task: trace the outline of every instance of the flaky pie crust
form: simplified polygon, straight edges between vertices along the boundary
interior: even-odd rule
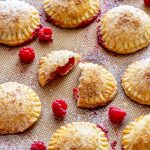
[[[142,116],[136,119],[134,120],[136,121],[131,122],[127,125],[123,131],[122,136],[122,142],[124,150],[150,150],[150,115],[145,115],[147,116]]]
[[[42,56],[39,62],[38,69],[38,79],[41,86],[44,87],[48,82],[49,81],[54,78],[53,74],[56,70],[58,67],[65,66],[65,64],[67,64],[69,60],[69,58],[74,57],[75,59],[75,64],[79,62],[80,60],[80,55],[71,51],[65,50],[61,50],[57,51],[51,51],[53,52],[46,54],[43,58]]]
[[[74,122],[70,124],[68,124],[66,125],[61,127],[53,134],[48,147],[48,150],[109,150],[109,147],[108,140],[105,135],[105,133],[94,124],[93,123],[85,122]]]
[[[84,21],[85,23],[91,20],[98,15],[98,14],[100,10],[100,4],[99,0],[58,0],[45,0],[44,3],[44,9],[49,19],[55,25],[64,28],[72,28],[79,27]]]
[[[79,92],[79,98],[77,101],[77,103],[78,107],[91,108],[92,108],[104,105],[109,102],[116,96],[117,90],[117,83],[115,79],[112,74],[103,67],[97,64],[89,63],[80,63],[79,66],[81,70],[81,76],[79,80],[80,83],[78,88]]]
[[[10,134],[15,133],[22,132],[29,128],[30,127],[39,119],[41,112],[41,103],[37,94],[30,88],[22,84],[21,84],[14,82],[6,82],[8,83],[1,84],[0,87],[0,134]]]
[[[125,54],[132,53],[137,51],[149,45],[150,43],[150,16],[143,11],[133,6],[125,5],[121,5],[119,6],[114,8],[109,11],[101,18],[100,23],[100,28],[98,32],[99,37],[100,36],[102,43],[107,49],[118,53]]]
[[[126,69],[124,74],[122,78],[122,86],[127,96],[133,100],[139,103],[139,104],[150,105],[150,59],[144,59],[146,60],[141,60],[134,62],[127,67],[129,68]]]
[[[6,44],[4,45],[14,46],[19,45],[33,38],[37,31],[35,31],[39,28],[40,24],[40,17],[38,11],[34,7],[29,4],[24,2],[25,1],[11,0],[7,0],[5,1],[0,1],[0,44]]]

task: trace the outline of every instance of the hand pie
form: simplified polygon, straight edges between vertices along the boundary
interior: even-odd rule
[[[77,94],[73,96],[76,98],[77,98],[77,103],[78,107],[88,108],[92,108],[104,105],[109,102],[116,96],[117,90],[117,84],[115,79],[111,73],[101,66],[97,64],[89,63],[80,63],[79,66],[82,72],[79,81],[80,83],[76,91],[79,91],[73,94]]]
[[[76,53],[69,51],[65,50],[62,50],[58,51],[53,51],[40,59],[38,69],[38,76],[40,85],[43,87],[52,79],[53,79],[56,74],[58,74],[62,76],[67,74],[70,70],[72,70],[76,63],[78,63],[80,60],[80,55]]]
[[[57,26],[64,28],[72,28],[83,27],[89,24],[95,20],[99,13],[100,9],[100,4],[99,0],[58,0],[45,0],[44,3],[44,9],[47,15],[48,19],[48,21],[52,23]]]
[[[125,150],[150,150],[150,115],[148,115],[146,116],[135,119],[136,120],[128,124],[127,127],[124,129],[122,137],[122,141],[124,149]]]
[[[109,11],[101,18],[100,25],[98,32],[98,40],[106,49],[122,54],[126,54],[135,52],[149,45],[150,43],[150,16],[143,11],[139,9],[132,6],[125,5],[121,5],[119,6],[114,8]]]
[[[122,78],[122,85],[127,96],[133,100],[141,104],[150,105],[150,72],[150,59],[145,59],[147,60],[143,60],[137,61],[128,66],[128,67],[125,72]]]
[[[18,45],[31,41],[37,34],[37,29],[39,28],[40,24],[40,17],[38,12],[34,7],[23,1],[13,0],[7,0],[5,1],[0,1],[0,44],[6,44],[4,45],[14,46]]]
[[[8,83],[1,84],[0,87],[0,134],[9,134],[22,132],[29,128],[30,127],[37,121],[40,116],[41,110],[41,103],[38,96],[37,95],[32,89],[22,84],[21,84],[14,82],[6,82]]]
[[[49,145],[48,150],[109,150],[109,147],[108,140],[106,137],[104,132],[94,124],[93,123],[85,122],[73,122],[73,123],[63,126],[54,133],[50,141]]]

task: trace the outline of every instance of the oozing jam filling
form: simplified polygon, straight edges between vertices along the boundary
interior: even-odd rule
[[[108,133],[108,129],[107,129],[102,126],[98,124],[97,127],[101,129],[105,134],[108,140],[109,140]]]
[[[97,35],[98,43],[102,46],[107,49],[106,45],[104,43],[101,32],[100,29],[101,31],[101,27],[99,26],[97,30]]]
[[[91,18],[86,20],[82,22],[76,27],[74,28],[82,28],[88,25],[94,21],[100,13],[100,10],[96,15]],[[56,26],[61,27],[58,25],[57,24],[55,21],[56,20],[54,20],[49,16],[47,16],[47,20],[45,21],[47,21],[54,24]]]
[[[98,16],[100,14],[100,10],[96,15],[91,18],[84,21],[80,23],[77,27],[77,28],[81,28],[86,26],[93,22],[94,22],[94,21]]]
[[[58,67],[56,71],[58,74],[63,75],[69,72],[73,67],[75,63],[75,58],[73,57],[71,57],[68,62],[65,66]]]
[[[79,98],[79,92],[78,87],[74,87],[76,88],[73,88],[73,94],[75,99],[78,100]]]

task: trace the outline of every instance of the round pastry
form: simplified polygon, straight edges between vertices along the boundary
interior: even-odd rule
[[[34,38],[36,37],[38,28],[39,28],[40,24],[40,17],[38,12],[34,7],[23,1],[13,0],[7,0],[5,1],[0,1],[0,44],[6,44],[4,45],[14,46],[18,45],[23,44],[30,41]]]
[[[100,44],[101,44],[107,49],[114,52],[122,54],[126,54],[135,52],[149,45],[150,43],[150,16],[143,11],[139,9],[132,6],[125,5],[121,5],[119,6],[114,8],[109,11],[101,18],[100,22],[100,26],[98,30],[98,40]]]
[[[42,57],[39,62],[38,69],[38,77],[40,85],[43,87],[58,74],[62,76],[65,75],[73,69],[76,64],[80,61],[80,55],[76,53],[66,50],[62,50],[58,51],[53,51],[50,53],[46,54],[46,56]]]
[[[127,96],[133,100],[141,104],[148,105],[150,105],[150,72],[150,59],[145,59],[147,60],[143,60],[137,61],[129,65],[124,74],[122,78],[122,85]]]
[[[80,83],[76,90],[79,91],[73,94],[77,94],[73,96],[76,98],[77,98],[77,103],[78,107],[88,108],[92,108],[104,105],[113,100],[113,99],[116,95],[117,91],[117,84],[115,79],[111,73],[101,66],[97,64],[89,63],[80,63],[79,66],[82,72],[81,76],[79,80]]]
[[[106,137],[104,132],[94,124],[93,123],[85,122],[73,122],[73,123],[63,126],[54,133],[50,141],[49,145],[48,150],[86,150],[109,150],[109,147],[108,140]]]
[[[37,121],[40,116],[41,110],[41,103],[38,96],[37,95],[32,89],[22,84],[21,84],[14,82],[6,82],[8,83],[1,84],[0,87],[0,134],[9,134],[22,132],[29,128],[30,127]]]
[[[150,150],[150,115],[146,115],[146,116],[143,117],[143,116],[136,119],[132,122],[127,125],[123,132],[122,139],[123,146],[124,150]]]
[[[100,1],[98,0],[59,0],[61,1],[55,0],[45,0],[44,3],[44,9],[47,15],[48,21],[52,23],[57,26],[64,28],[72,28],[83,27],[89,24],[95,20],[99,13],[100,9]]]

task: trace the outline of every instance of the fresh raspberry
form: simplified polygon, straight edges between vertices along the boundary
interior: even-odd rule
[[[27,63],[29,63],[33,61],[35,57],[35,53],[33,48],[29,47],[24,47],[20,49],[19,52],[19,56],[22,62]]]
[[[34,142],[31,146],[30,150],[46,150],[46,147],[44,143],[40,141],[35,141],[37,142]]]
[[[71,57],[68,62],[65,66],[59,67],[57,69],[57,73],[61,74],[59,75],[64,75],[65,74],[72,68],[75,62],[75,58],[73,57]]]
[[[38,36],[40,41],[48,42],[52,42],[52,34],[53,32],[51,28],[49,27],[43,27],[40,29],[39,30]]]
[[[64,117],[66,114],[67,108],[67,104],[64,100],[60,99],[53,101],[52,106],[53,113],[58,117]]]
[[[109,116],[110,121],[111,121],[116,124],[117,124],[121,123],[124,119],[125,115],[126,117],[126,112],[119,108],[114,107],[110,107],[109,110],[108,114]]]
[[[77,87],[73,88],[73,94],[75,99],[78,100],[79,98],[79,92]]]
[[[144,0],[145,5],[149,6],[150,8],[150,0]]]

